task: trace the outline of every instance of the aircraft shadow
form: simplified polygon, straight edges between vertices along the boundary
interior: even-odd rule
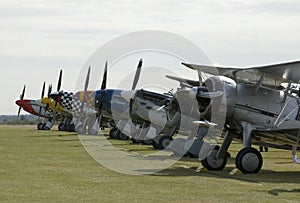
[[[281,172],[270,170],[266,170],[262,169],[258,174],[239,174],[231,175],[229,174],[233,168],[234,167],[228,167],[226,168],[222,171],[208,171],[196,172],[194,171],[198,168],[196,167],[189,167],[191,168],[183,167],[172,167],[174,168],[169,168],[162,171],[158,173],[153,174],[153,176],[190,176],[211,177],[225,179],[231,179],[249,182],[256,183],[292,183],[300,183],[300,171],[290,171],[286,172],[280,171]],[[272,192],[276,194],[276,191]]]

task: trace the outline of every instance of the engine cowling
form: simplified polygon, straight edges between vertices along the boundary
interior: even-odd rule
[[[237,85],[235,81],[227,77],[221,76],[212,76],[205,80],[204,84],[210,92],[222,91],[224,96],[213,99],[212,106],[211,108],[215,108],[219,111],[225,111],[225,113],[226,117],[230,117],[233,115],[236,102],[237,90]]]

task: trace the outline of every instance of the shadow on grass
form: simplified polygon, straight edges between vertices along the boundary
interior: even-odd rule
[[[162,171],[152,175],[155,176],[190,176],[211,177],[225,179],[231,179],[249,182],[256,183],[300,183],[300,172],[297,171],[281,172],[269,170],[263,170],[263,169],[257,174],[241,174],[231,175],[229,174],[233,167],[228,167],[224,169],[226,170],[220,171],[210,171],[196,172],[194,171],[198,168],[194,167],[187,168],[185,167],[172,167],[174,168],[169,168]]]
[[[56,134],[42,133],[40,134],[30,135],[27,137],[36,137],[40,138],[51,137],[71,137],[76,136],[77,138],[77,134]]]
[[[275,190],[270,190],[267,192],[271,195],[275,196],[279,196],[280,193],[300,193],[300,189],[294,189],[290,190],[284,189],[273,189]]]

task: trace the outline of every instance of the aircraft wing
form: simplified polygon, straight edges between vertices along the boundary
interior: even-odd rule
[[[258,82],[262,75],[264,75],[264,80],[262,81],[262,85],[274,87],[278,87],[281,83],[290,81],[296,83],[300,82],[300,61],[293,61],[295,62],[290,62],[270,65],[250,67],[245,68],[227,67],[218,67],[205,65],[201,65],[182,63],[184,65],[192,69],[202,71],[210,74],[217,75],[222,75],[233,79],[238,82],[252,83],[254,84]]]
[[[196,81],[188,79],[178,77],[166,75],[166,77],[170,79],[175,80],[181,83],[185,83],[192,86],[199,86],[199,81]]]

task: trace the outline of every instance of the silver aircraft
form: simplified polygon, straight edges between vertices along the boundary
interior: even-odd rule
[[[226,153],[233,139],[237,139],[242,140],[243,147],[238,153],[235,159],[236,167],[244,173],[256,173],[260,171],[263,164],[263,160],[260,152],[251,146],[252,144],[287,149],[291,149],[292,145],[299,144],[300,132],[300,90],[298,84],[300,80],[300,61],[245,68],[219,67],[182,63],[184,65],[192,69],[209,74],[206,80],[198,82],[200,86],[193,85],[194,83],[189,80],[185,82],[193,87],[186,91],[195,94],[198,102],[201,121],[193,122],[197,124],[204,124],[203,119],[209,127],[209,129],[214,128],[212,125],[218,124],[219,130],[212,131],[205,136],[206,141],[211,139],[216,132],[223,133],[224,138],[220,148],[212,148],[208,151],[204,149],[200,149],[200,158],[203,166],[210,170],[221,170],[226,166],[227,160]],[[209,102],[203,103],[199,102],[202,98],[198,99],[199,94],[204,87],[213,92],[218,91],[223,91],[223,95],[218,98],[211,99]],[[287,83],[285,88],[282,84]]]

